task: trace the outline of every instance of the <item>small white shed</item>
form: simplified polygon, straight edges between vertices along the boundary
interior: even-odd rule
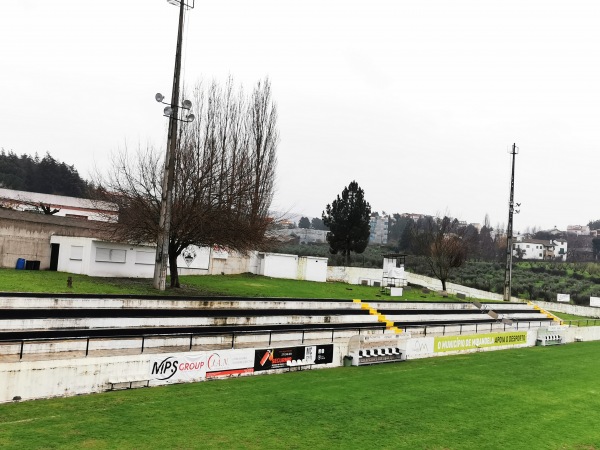
[[[327,266],[328,258],[318,257],[311,257],[305,256],[298,259],[298,273],[297,278],[301,280],[322,282],[326,282],[327,278]]]
[[[283,254],[260,252],[258,255],[258,275],[269,276],[269,277],[280,278],[296,279],[298,271],[298,256],[296,255]]]

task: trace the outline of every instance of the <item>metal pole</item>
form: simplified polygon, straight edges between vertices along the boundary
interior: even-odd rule
[[[172,112],[169,119],[168,138],[165,160],[162,187],[161,206],[159,224],[159,229],[157,241],[156,260],[153,283],[154,288],[164,291],[166,288],[166,279],[168,259],[171,216],[172,196],[174,180],[175,164],[175,155],[177,147],[177,133],[178,123],[177,118],[179,106],[179,93],[181,62],[181,54],[185,1],[180,0],[179,22],[174,73],[172,94],[171,97],[171,108]]]
[[[504,301],[511,301],[512,281],[512,256],[513,226],[514,204],[514,185],[515,163],[515,157],[517,153],[516,144],[513,143],[512,150],[512,165],[511,180],[509,204],[509,212],[507,232],[506,260],[504,290]]]

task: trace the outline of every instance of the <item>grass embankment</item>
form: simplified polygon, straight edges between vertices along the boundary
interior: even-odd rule
[[[586,342],[558,347],[539,347],[445,357],[366,367],[318,370],[190,384],[0,405],[0,447],[13,449],[32,448],[190,448],[217,449],[310,448],[314,449],[351,448],[452,449],[600,449],[600,430],[597,425],[600,406],[597,376],[600,370],[600,342]]]
[[[380,287],[353,285],[342,283],[324,283],[272,278],[248,274],[235,275],[193,276],[180,276],[182,289],[168,289],[163,293],[152,288],[152,280],[146,279],[116,278],[105,278],[46,271],[29,271],[6,269],[0,269],[0,292],[70,293],[87,294],[116,294],[157,295],[162,294],[182,296],[225,296],[268,297],[354,299],[372,300],[457,301],[454,297],[445,298],[434,292],[424,293],[419,289],[405,290],[402,298],[392,297],[381,293]],[[72,288],[67,288],[67,279],[72,276]]]
[[[564,321],[566,325],[577,326],[600,326],[600,319],[598,319],[570,314],[559,312],[553,312],[554,316],[555,315]]]

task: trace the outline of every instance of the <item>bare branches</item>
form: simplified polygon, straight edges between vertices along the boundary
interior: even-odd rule
[[[430,267],[435,276],[441,281],[443,290],[446,290],[446,282],[452,269],[459,267],[466,261],[467,255],[468,243],[462,239],[461,232],[464,229],[459,228],[457,220],[452,220],[448,215],[441,218],[436,218],[428,217],[420,223],[420,227],[415,230],[415,241],[418,252],[425,256]]]
[[[189,245],[218,245],[241,251],[253,249],[262,243],[269,224],[268,211],[273,195],[278,137],[276,108],[272,100],[269,80],[258,83],[249,100],[233,84],[230,78],[223,88],[213,82],[207,87],[197,85],[193,94],[196,120],[181,127],[179,145],[175,155],[175,171],[169,257],[172,275],[176,269],[175,258]],[[124,151],[113,158],[113,171],[102,183],[110,200],[118,204],[120,212],[118,234],[121,238],[135,242],[156,242],[161,194],[162,152],[151,149],[140,150],[132,157]]]

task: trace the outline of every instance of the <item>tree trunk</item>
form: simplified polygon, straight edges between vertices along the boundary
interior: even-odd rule
[[[445,291],[446,291],[446,279],[442,279],[440,280],[442,284],[442,290]]]
[[[170,251],[168,259],[169,259],[170,279],[170,288],[180,288],[180,284],[178,275],[177,262],[177,257],[179,256]]]

